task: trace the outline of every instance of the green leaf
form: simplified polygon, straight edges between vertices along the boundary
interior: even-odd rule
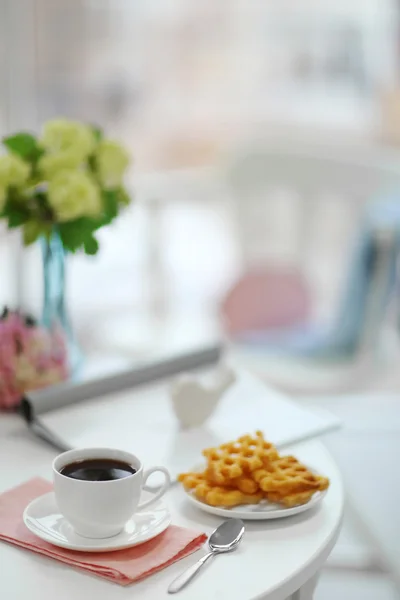
[[[8,228],[13,229],[11,228],[16,228],[22,225],[28,221],[30,215],[25,212],[25,211],[17,209],[14,209],[8,213]]]
[[[92,233],[96,228],[96,223],[91,219],[82,217],[73,221],[62,223],[58,225],[58,230],[63,244],[66,249],[73,253],[85,244],[86,240],[92,237]]]
[[[111,223],[118,215],[120,209],[121,199],[121,189],[116,189],[112,190],[102,190],[103,212],[101,217],[93,221],[94,225],[93,231]]]
[[[45,149],[39,146],[36,146],[36,147],[33,152],[29,157],[30,158],[37,162],[40,157],[45,154]]]
[[[91,125],[91,128],[96,140],[96,142],[100,142],[102,140],[103,136],[103,132],[101,128],[95,125]]]
[[[103,197],[104,215],[102,221],[102,225],[109,224],[118,214],[118,192],[115,190],[108,190],[103,192]]]
[[[47,196],[44,192],[40,191],[36,191],[32,198],[35,204],[35,209],[34,211],[37,219],[43,222],[54,222],[54,215],[52,210],[48,202]]]
[[[23,226],[23,237],[24,245],[28,246],[36,241],[42,233],[42,224],[34,221],[27,221]]]
[[[94,155],[90,155],[88,158],[88,165],[91,171],[96,175],[97,169],[96,159]]]
[[[130,204],[131,200],[131,198],[125,188],[121,187],[118,191],[118,202],[121,204],[126,206]]]
[[[19,133],[12,136],[7,137],[2,140],[4,145],[12,152],[26,159],[34,159],[41,155],[44,152],[42,148],[39,147],[37,141],[34,136],[28,133]]]
[[[85,240],[84,245],[84,249],[87,255],[95,255],[97,252],[99,248],[99,244],[96,238],[92,235]]]
[[[30,217],[30,212],[27,206],[19,204],[9,199],[6,204],[3,211],[2,216],[7,219],[8,223],[8,228],[15,228],[20,226],[29,221]]]

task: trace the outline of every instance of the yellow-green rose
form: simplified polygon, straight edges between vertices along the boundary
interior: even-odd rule
[[[130,158],[128,153],[123,146],[112,140],[104,139],[99,144],[96,153],[96,163],[98,175],[101,182],[105,188],[110,189],[118,187],[121,183],[123,175],[130,162]]]
[[[1,187],[0,188],[0,214],[1,214],[5,206],[6,200],[6,192],[5,188]]]
[[[0,157],[0,185],[2,188],[6,188],[10,186],[19,187],[23,185],[28,179],[30,172],[30,166],[25,161],[15,154],[8,154]]]
[[[79,217],[86,216],[94,217],[100,214],[102,207],[100,192],[98,187],[88,175],[83,172],[77,171],[65,171],[60,173],[50,180],[48,188],[48,201],[55,214],[56,218],[59,222],[63,222],[73,220]]]
[[[60,152],[48,154],[41,157],[38,164],[39,171],[44,178],[48,180],[65,170],[72,170],[79,167],[82,163],[83,159],[81,153],[71,149]]]
[[[41,146],[49,153],[58,153],[66,151],[71,151],[77,155],[79,154],[82,160],[88,156],[94,149],[96,144],[95,136],[91,128],[81,123],[65,119],[55,119],[47,122],[44,127],[42,137],[40,141]]]

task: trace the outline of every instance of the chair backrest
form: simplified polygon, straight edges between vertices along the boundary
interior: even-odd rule
[[[383,184],[400,182],[400,160],[395,164],[395,157],[391,157],[391,161],[373,155],[360,160],[348,156],[348,150],[342,155],[337,149],[333,151],[325,147],[310,147],[303,149],[278,146],[258,146],[249,151],[243,151],[234,157],[230,167],[231,181],[239,187],[243,184],[247,187],[259,184],[271,186],[280,186],[289,184],[305,192],[331,192],[347,194],[370,194],[378,189]]]
[[[317,295],[336,296],[342,281],[351,242],[366,202],[379,196],[398,191],[400,200],[400,160],[391,152],[361,151],[356,154],[348,148],[342,151],[319,146],[301,146],[294,144],[256,144],[234,154],[229,161],[227,173],[234,204],[234,215],[244,263],[246,267],[271,261],[295,265],[303,269],[314,287]]]

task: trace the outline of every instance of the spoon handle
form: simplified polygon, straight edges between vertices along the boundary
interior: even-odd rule
[[[214,552],[210,552],[207,554],[194,564],[187,569],[174,580],[170,585],[168,589],[168,593],[172,594],[178,592],[186,586],[194,577],[203,565],[212,557],[217,553]]]

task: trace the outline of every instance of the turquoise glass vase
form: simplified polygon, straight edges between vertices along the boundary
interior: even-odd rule
[[[49,238],[42,238],[43,276],[44,287],[43,294],[43,307],[41,323],[54,337],[63,348],[66,358],[68,375],[73,376],[77,371],[82,361],[82,356],[78,345],[74,336],[67,308],[66,295],[66,268],[67,256],[60,237],[56,230]]]

